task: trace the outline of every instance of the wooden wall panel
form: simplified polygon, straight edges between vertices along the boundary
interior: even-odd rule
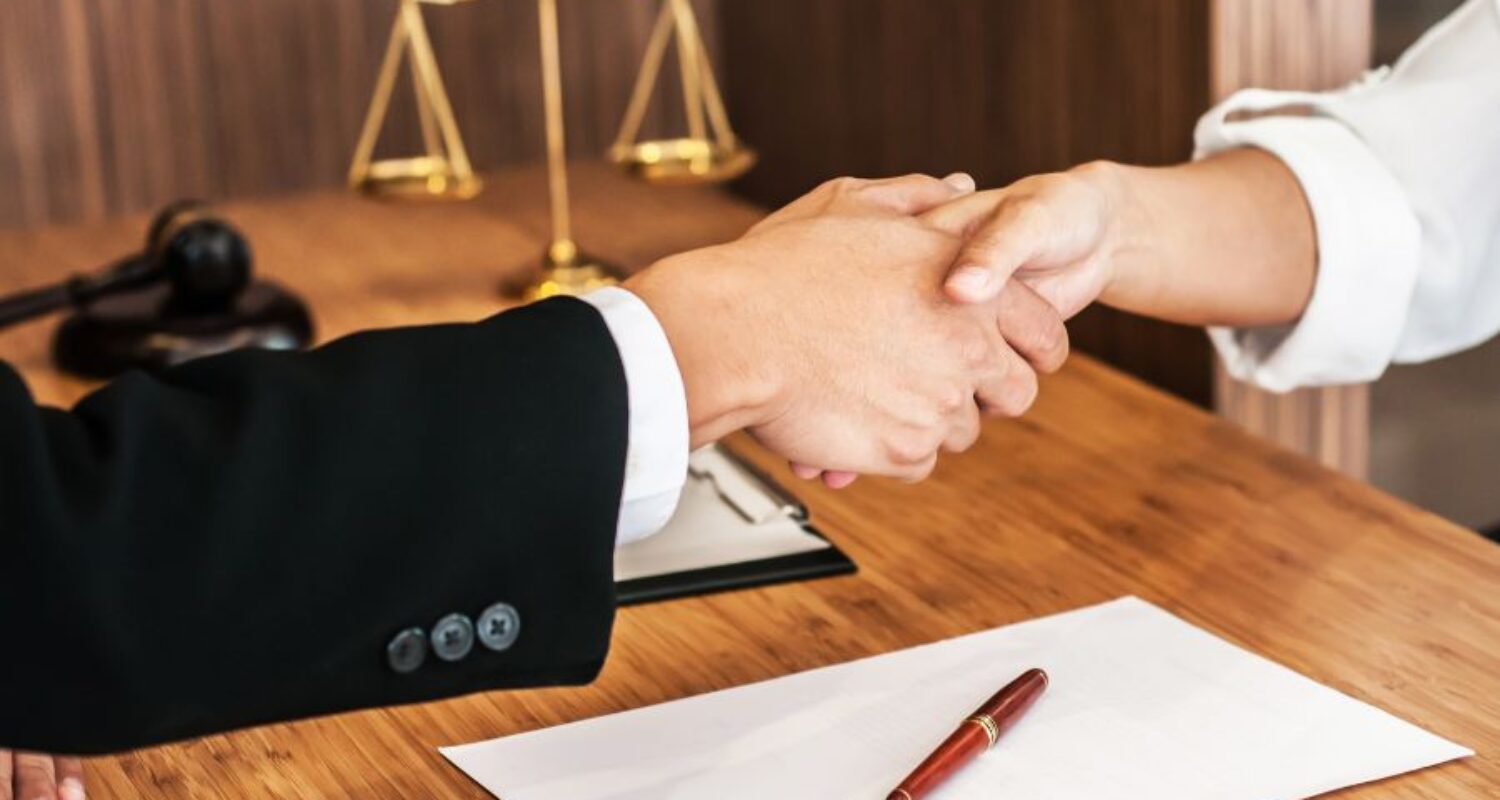
[[[0,228],[85,219],[150,208],[183,195],[218,198],[275,193],[342,183],[396,6],[392,0],[5,0],[0,1],[0,187]],[[424,7],[437,54],[470,155],[480,169],[537,158],[542,150],[542,126],[535,4],[526,0],[479,0],[452,7]],[[619,121],[656,4],[634,0],[562,0],[560,10],[564,77],[571,150],[584,155],[603,151]],[[404,81],[382,147],[415,150],[419,137]],[[679,106],[663,103],[652,112],[655,125],[680,120]],[[712,4],[699,3],[707,36],[716,30]]]
[[[1213,0],[1210,28],[1211,86],[1216,100],[1246,86],[1318,90],[1338,86],[1357,76],[1370,63],[1373,17],[1370,0]],[[1254,432],[1362,479],[1369,470],[1369,403],[1367,386],[1328,387],[1302,390],[1282,395],[1264,392],[1229,378],[1220,365],[1215,368],[1215,406],[1218,412]]]
[[[745,140],[762,151],[762,162],[736,188],[761,203],[781,203],[829,176],[967,170],[988,187],[1098,158],[1150,164],[1178,161],[1190,155],[1192,126],[1208,102],[1207,33],[1209,8],[1203,0],[761,0],[720,3],[721,40],[730,111]],[[1085,313],[1071,325],[1075,346],[1205,406],[1211,395],[1210,347],[1200,330],[1159,323],[1100,308]]]
[[[995,184],[1101,157],[1158,164],[1180,159],[1190,151],[1192,125],[1207,99],[1205,37],[1208,9],[1200,0],[821,0],[760,0],[754,3],[722,3],[719,10],[725,77],[737,126],[767,159],[738,185],[745,195],[780,203],[806,190],[808,181],[841,174],[884,174],[903,169],[933,172],[966,168],[984,183]]]

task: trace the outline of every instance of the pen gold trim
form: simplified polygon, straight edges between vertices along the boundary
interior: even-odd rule
[[[1005,685],[958,725],[957,729],[945,739],[925,758],[887,795],[887,800],[913,800],[927,796],[981,754],[995,747],[1002,734],[1016,723],[1047,688],[1049,680],[1045,671],[1033,667]],[[970,725],[978,727],[985,737],[981,742]]]
[[[1000,733],[998,725],[992,717],[982,714],[970,716],[966,721],[977,725],[983,730],[987,737],[989,742],[989,747],[993,748],[999,740]]]

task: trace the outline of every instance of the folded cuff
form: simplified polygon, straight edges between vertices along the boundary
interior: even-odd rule
[[[1281,393],[1301,386],[1367,382],[1380,376],[1392,358],[1405,323],[1419,265],[1420,228],[1403,189],[1363,141],[1341,122],[1327,117],[1276,116],[1231,123],[1224,121],[1228,114],[1249,107],[1271,107],[1278,94],[1258,91],[1236,94],[1200,121],[1196,136],[1198,158],[1236,147],[1250,146],[1265,150],[1282,160],[1298,180],[1309,205],[1316,229],[1318,267],[1312,299],[1299,321],[1291,325],[1260,328],[1211,328],[1209,334],[1232,376]],[[1286,93],[1279,105],[1307,102],[1308,94]]]

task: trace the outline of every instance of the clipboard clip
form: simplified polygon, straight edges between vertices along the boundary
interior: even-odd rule
[[[690,455],[688,470],[690,478],[708,483],[719,497],[749,523],[763,524],[778,518],[790,518],[804,523],[809,518],[806,507],[773,481],[730,452],[715,444],[700,449]]]

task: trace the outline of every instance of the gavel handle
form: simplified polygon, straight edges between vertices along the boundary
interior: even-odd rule
[[[60,284],[22,292],[0,299],[0,329],[74,305],[77,296],[71,280]]]
[[[142,287],[163,279],[166,275],[157,265],[142,257],[132,257],[121,261],[96,274],[83,274],[75,275],[58,284],[20,292],[0,299],[0,329],[69,307],[81,307],[101,297]]]

